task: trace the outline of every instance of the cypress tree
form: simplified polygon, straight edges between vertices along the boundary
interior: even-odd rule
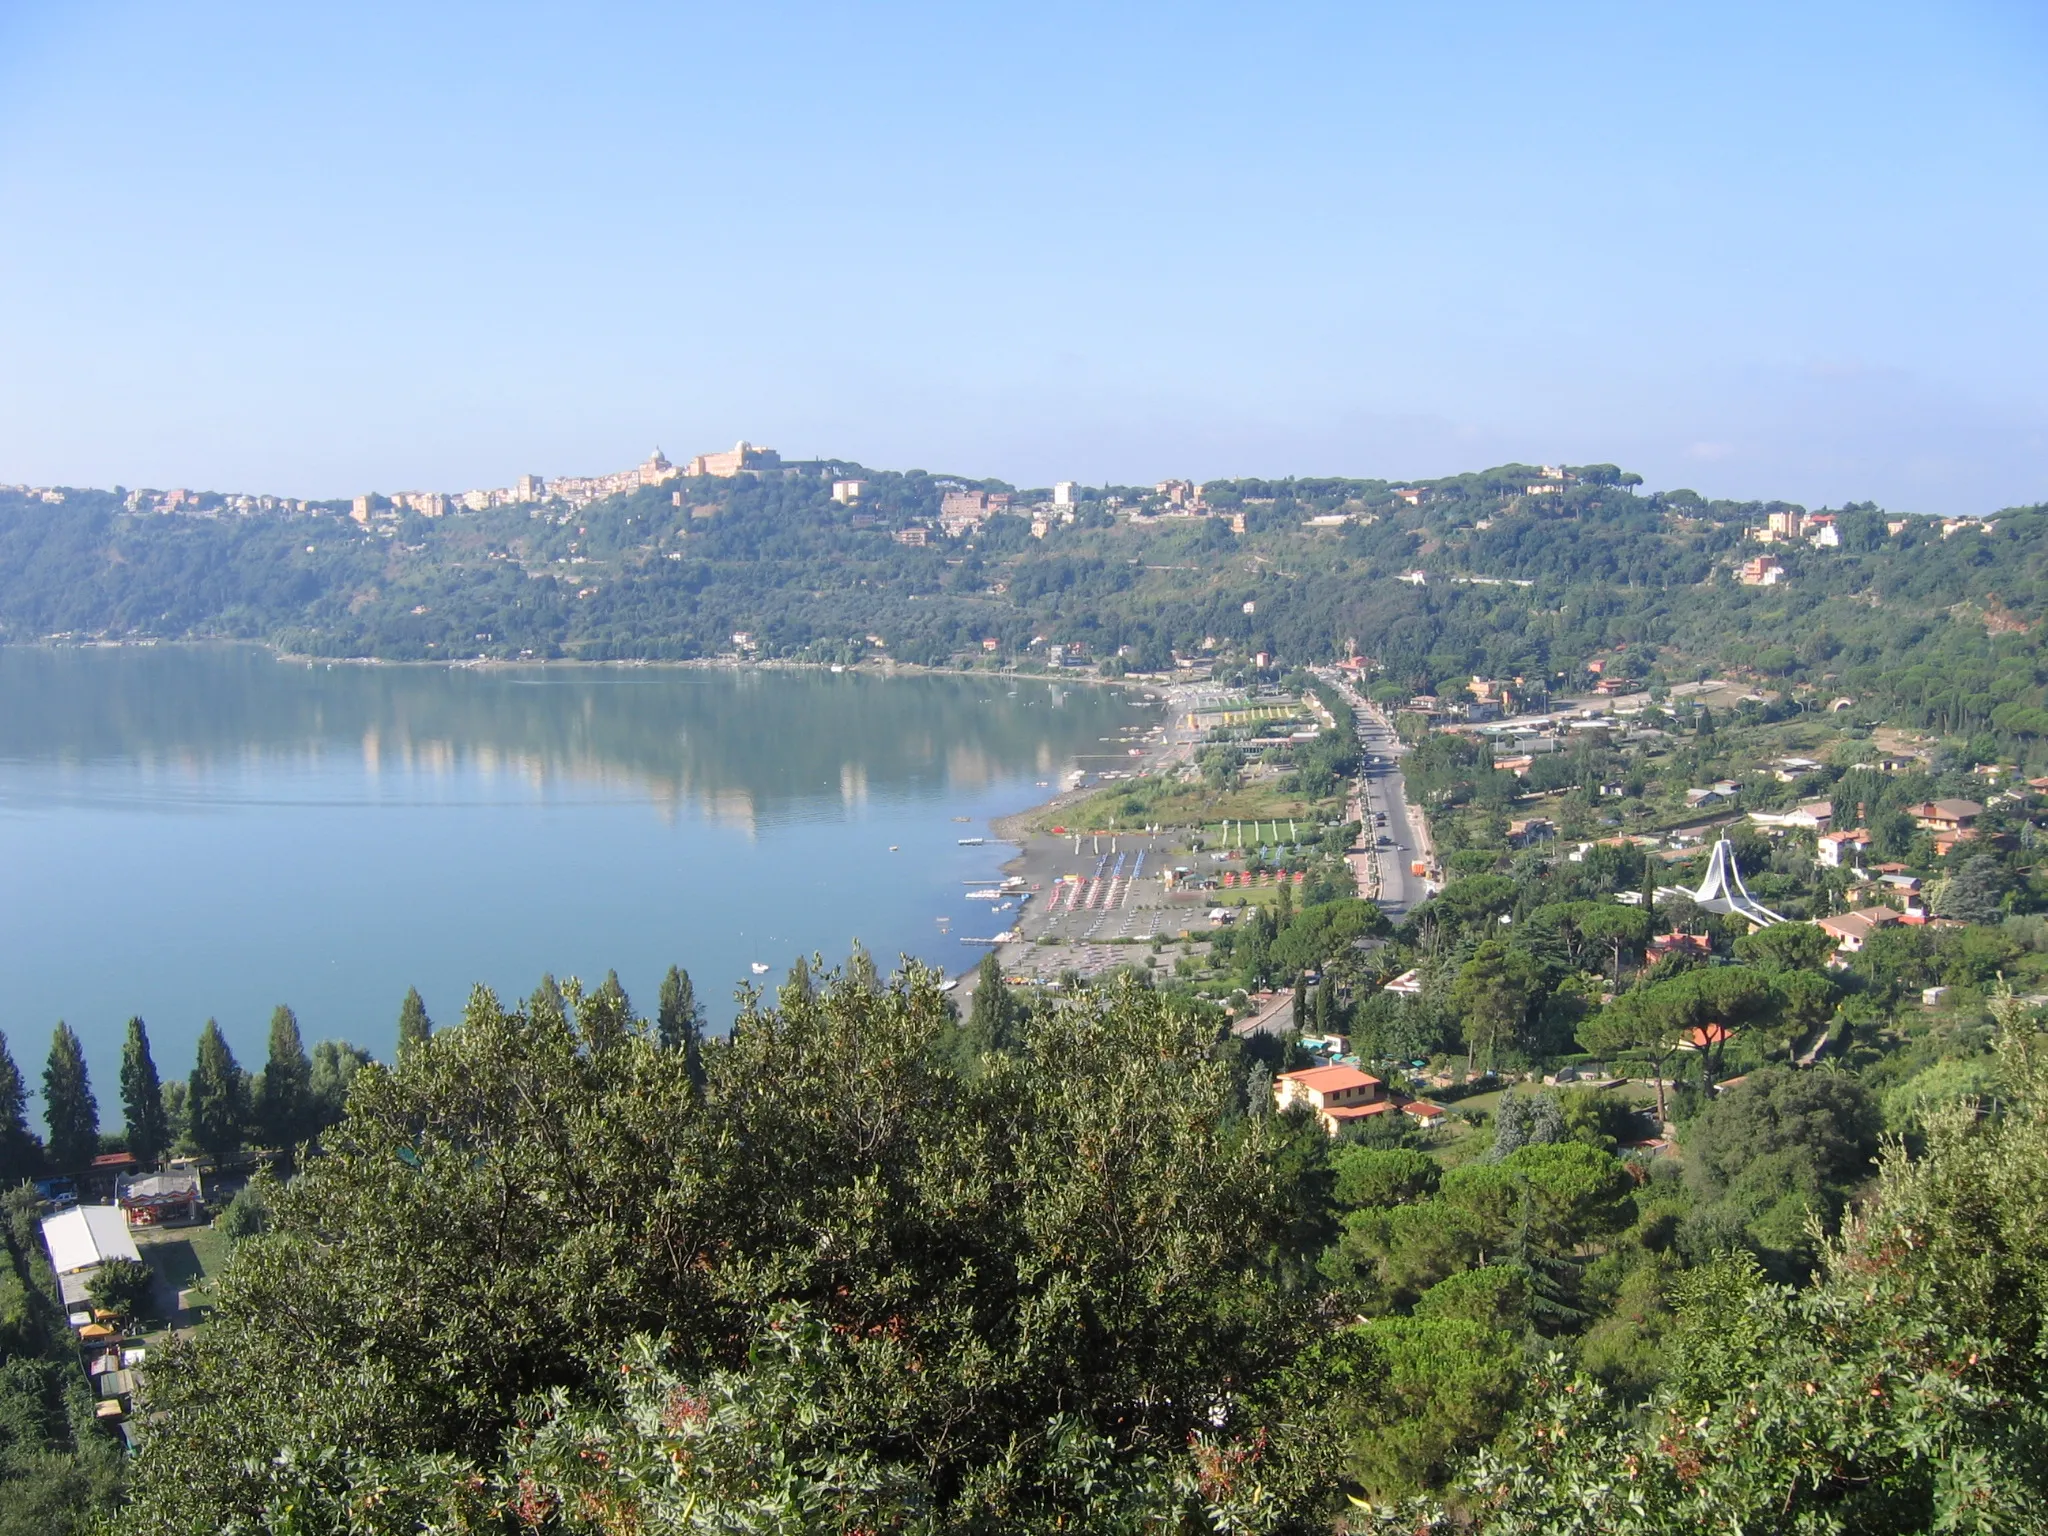
[[[309,1085],[314,1130],[316,1134],[341,1121],[345,1114],[347,1094],[355,1076],[371,1059],[368,1052],[344,1040],[324,1040],[315,1045],[311,1054],[312,1064]]]
[[[567,1019],[567,1007],[566,1000],[554,976],[546,972],[528,1001],[528,1015],[535,1023],[557,1027],[565,1026]]]
[[[120,1075],[120,1086],[130,1153],[143,1162],[156,1162],[166,1153],[172,1140],[164,1106],[162,1086],[153,1058],[144,1022],[139,1016],[129,1019]]]
[[[845,970],[846,981],[863,991],[873,993],[880,991],[882,983],[872,957],[859,940],[855,938]]]
[[[578,1027],[588,1049],[594,1052],[618,1045],[628,1038],[636,1024],[629,1000],[613,969],[595,991],[582,998],[578,1008]]]
[[[43,1148],[28,1123],[25,1112],[27,1093],[25,1081],[9,1050],[4,1033],[0,1033],[0,1183],[10,1187],[40,1172],[43,1162]]]
[[[49,1132],[49,1156],[56,1170],[69,1172],[87,1167],[99,1151],[97,1111],[80,1042],[68,1025],[60,1021],[54,1033],[44,1076],[45,1116]]]
[[[1307,1007],[1307,987],[1305,975],[1298,973],[1294,981],[1291,1005],[1291,1027],[1298,1034],[1302,1032],[1308,1020]]]
[[[289,1006],[279,1005],[273,1013],[269,1037],[269,1048],[257,1117],[260,1130],[269,1146],[289,1149],[311,1135],[311,1065],[296,1018]]]
[[[966,1027],[969,1045],[974,1055],[1012,1053],[1020,1046],[1024,1009],[1013,996],[1005,983],[995,953],[986,953],[977,968],[977,978]]]
[[[185,1080],[171,1079],[162,1084],[162,1106],[167,1135],[167,1147],[174,1150],[182,1150],[190,1146],[189,1085]]]
[[[399,1059],[403,1059],[409,1048],[427,1040],[432,1033],[433,1025],[425,1009],[423,1000],[416,987],[409,987],[398,1016],[397,1041]]]
[[[619,979],[615,969],[609,969],[603,982],[598,989],[598,995],[614,1008],[622,1018],[630,1019],[632,1015],[630,1001]]]
[[[790,968],[779,999],[782,1008],[789,1009],[814,998],[814,989],[810,967],[806,958],[800,953]]]
[[[240,1151],[246,1120],[246,1086],[243,1074],[215,1020],[209,1018],[200,1036],[195,1066],[188,1085],[187,1114],[191,1139],[204,1154],[221,1163]]]
[[[672,965],[661,983],[657,1021],[657,1035],[661,1045],[670,1050],[681,1049],[685,1055],[686,1073],[700,1094],[704,1084],[702,1057],[702,1010],[696,999],[693,984],[686,970]]]

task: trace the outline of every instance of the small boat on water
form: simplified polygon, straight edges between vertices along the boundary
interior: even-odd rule
[[[888,851],[893,852],[899,851],[899,845],[889,845]]]
[[[770,969],[766,963],[758,962],[751,962],[750,968],[753,974],[759,975],[764,974]]]
[[[983,846],[987,840],[983,837],[958,838],[958,846],[973,847]]]
[[[1004,894],[999,888],[990,887],[967,891],[964,899],[995,901],[1000,900]]]

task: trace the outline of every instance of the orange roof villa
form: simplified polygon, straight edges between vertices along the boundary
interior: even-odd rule
[[[1350,1066],[1335,1065],[1282,1073],[1274,1081],[1277,1110],[1283,1112],[1301,1102],[1313,1109],[1332,1134],[1345,1122],[1381,1113],[1391,1108],[1383,1081]]]
[[[1443,1115],[1442,1107],[1389,1092],[1381,1080],[1348,1065],[1337,1064],[1278,1074],[1273,1083],[1277,1110],[1283,1113],[1299,1103],[1313,1110],[1332,1136],[1346,1123],[1389,1112],[1405,1113],[1427,1125]]]

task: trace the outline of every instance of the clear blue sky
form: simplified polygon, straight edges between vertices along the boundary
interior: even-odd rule
[[[785,451],[1044,482],[1330,473],[1420,476],[1510,460],[1620,461],[1661,487],[1959,513],[2048,497],[2048,10],[2037,4],[1076,5],[982,5],[78,4],[0,0],[0,482],[207,486],[321,496],[620,468],[658,442],[675,458],[747,437]]]

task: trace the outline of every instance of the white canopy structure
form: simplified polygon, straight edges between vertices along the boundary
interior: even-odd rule
[[[91,1268],[118,1257],[140,1262],[140,1254],[128,1230],[125,1214],[117,1205],[74,1206],[42,1221],[43,1237],[58,1275]]]
[[[1763,906],[1750,895],[1743,881],[1732,843],[1724,837],[1713,846],[1705,878],[1696,892],[1678,887],[1660,888],[1657,893],[1659,900],[1684,895],[1706,910],[1725,915],[1737,915],[1762,928],[1787,922],[1784,917]]]

